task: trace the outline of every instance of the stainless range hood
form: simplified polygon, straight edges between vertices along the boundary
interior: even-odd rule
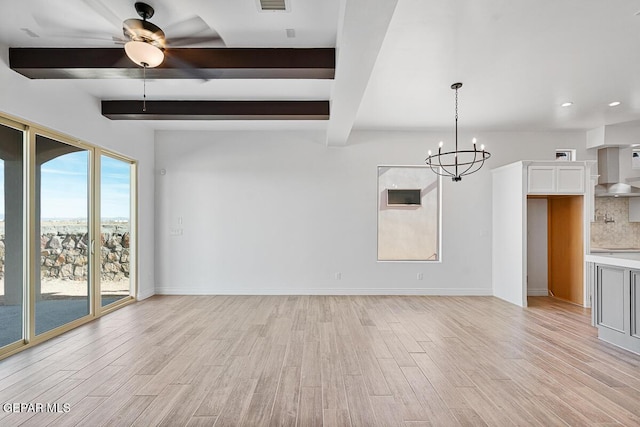
[[[640,188],[634,187],[627,183],[626,178],[622,176],[620,164],[620,149],[617,147],[606,147],[598,150],[598,174],[599,172],[598,184],[595,188],[595,197],[635,197],[640,196]]]

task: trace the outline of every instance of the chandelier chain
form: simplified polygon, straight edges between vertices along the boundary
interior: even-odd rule
[[[456,87],[455,92],[455,117],[456,123],[458,120],[458,90]]]
[[[455,151],[458,152],[458,87],[456,84],[455,89]],[[455,158],[455,175],[458,176],[458,158],[456,153]]]

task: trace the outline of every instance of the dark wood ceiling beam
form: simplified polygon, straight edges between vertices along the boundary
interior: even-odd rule
[[[165,60],[159,67],[146,70],[147,78],[154,79],[254,79],[333,79],[335,74],[335,48],[172,48],[165,51]],[[9,60],[11,69],[32,79],[59,79],[142,78],[142,68],[133,63],[126,55],[123,48],[9,48]]]
[[[102,104],[102,114],[113,120],[329,120],[329,101],[146,101],[146,111],[143,111],[143,102],[130,100],[104,100]]]

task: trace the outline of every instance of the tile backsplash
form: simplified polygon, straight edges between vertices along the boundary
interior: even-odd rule
[[[597,197],[595,200],[595,207],[596,221],[591,223],[591,247],[604,248],[640,248],[640,222],[629,222],[629,198]],[[615,222],[605,223],[605,215],[608,220],[611,219]]]

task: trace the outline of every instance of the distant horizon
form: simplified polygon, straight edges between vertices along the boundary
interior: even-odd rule
[[[86,218],[88,214],[88,151],[78,151],[60,156],[44,163],[41,167],[41,215],[43,220],[50,221],[75,220]],[[101,163],[101,218],[107,220],[130,219],[130,164],[105,156],[101,156]],[[4,185],[4,161],[0,161],[0,218],[4,221],[5,214]]]

